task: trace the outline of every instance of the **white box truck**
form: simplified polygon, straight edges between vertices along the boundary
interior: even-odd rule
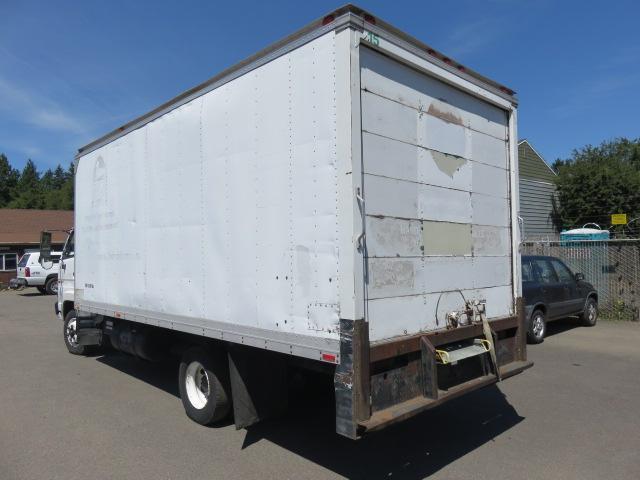
[[[80,149],[76,165],[74,301],[58,306],[65,321],[65,340],[72,353],[84,353],[103,344],[152,360],[165,351],[181,355],[180,390],[186,412],[193,420],[207,425],[233,413],[238,429],[277,413],[285,402],[287,369],[302,366],[334,375],[337,433],[355,438],[527,369],[520,291],[517,172],[516,100],[511,90],[486,78],[351,4],[326,16],[211,79]]]

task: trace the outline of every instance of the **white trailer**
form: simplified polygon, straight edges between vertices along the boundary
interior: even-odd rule
[[[200,423],[214,422],[232,409],[239,428],[275,412],[284,369],[292,363],[327,370],[335,377],[337,432],[354,438],[527,368],[520,300],[516,125],[516,101],[511,90],[481,76],[351,4],[328,15],[257,54],[79,150],[76,169],[75,254],[75,307],[71,314],[78,328],[74,354],[110,339],[114,347],[151,359],[160,347],[183,353],[180,387],[187,414]],[[61,306],[65,318],[73,305]]]

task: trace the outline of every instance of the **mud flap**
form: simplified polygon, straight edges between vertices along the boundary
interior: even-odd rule
[[[354,320],[340,319],[340,363],[336,368],[334,376],[334,384],[336,408],[336,433],[351,439],[358,439],[361,433],[357,423],[369,418],[371,414],[370,405],[369,339],[368,334],[368,325],[363,319],[352,321]]]
[[[77,341],[79,345],[87,346],[96,345],[102,345],[102,330],[100,327],[103,318],[101,315],[89,314],[91,313],[78,312],[76,319],[76,327]]]
[[[236,429],[246,428],[260,421],[280,415],[286,410],[288,401],[287,372],[285,358],[277,353],[259,350],[239,345],[231,345],[228,352],[230,379],[233,403],[234,417]]]

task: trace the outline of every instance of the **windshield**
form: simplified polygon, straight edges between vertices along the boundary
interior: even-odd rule
[[[62,258],[64,259],[75,256],[74,255],[74,232],[71,232],[67,240],[62,253]]]
[[[24,254],[21,258],[18,264],[18,267],[25,267],[27,264],[30,257],[30,254]]]

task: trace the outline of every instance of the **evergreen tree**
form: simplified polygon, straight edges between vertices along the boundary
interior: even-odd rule
[[[43,202],[41,185],[40,184],[40,176],[35,165],[31,159],[29,159],[22,171],[16,186],[13,200],[7,205],[11,208],[28,208],[33,209],[42,208]]]
[[[0,208],[6,207],[13,197],[16,186],[20,175],[18,171],[11,166],[5,154],[0,154]]]

